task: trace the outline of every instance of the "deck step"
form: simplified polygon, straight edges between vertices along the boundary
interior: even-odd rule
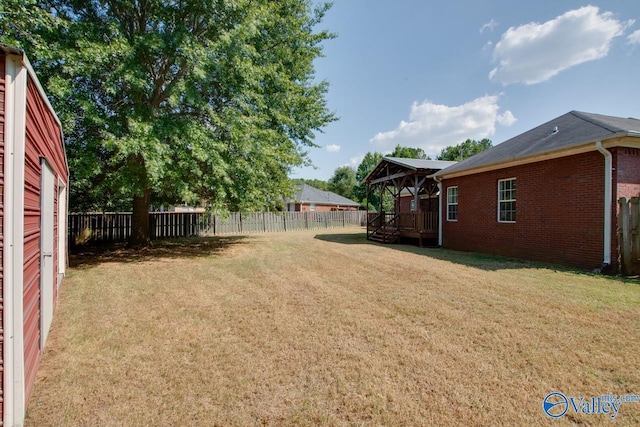
[[[397,231],[386,231],[379,230],[368,237],[369,240],[375,241],[381,243],[395,243],[399,240],[399,235]]]

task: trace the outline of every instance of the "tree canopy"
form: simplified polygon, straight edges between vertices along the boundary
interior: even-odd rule
[[[205,201],[216,210],[253,210],[274,208],[282,196],[294,191],[287,175],[293,167],[309,164],[306,149],[313,146],[314,133],[336,118],[326,106],[327,82],[315,80],[313,60],[322,55],[322,42],[334,36],[326,31],[314,31],[331,4],[321,4],[312,9],[311,0],[223,0],[199,1],[109,0],[51,0],[36,2],[46,19],[35,23],[30,56],[63,123],[73,184],[69,204],[76,209],[101,209],[132,205],[134,213],[134,244],[148,241],[148,211],[150,202]],[[58,25],[48,27],[45,20],[55,20]]]
[[[367,152],[360,163],[356,171],[356,185],[353,191],[354,197],[362,206],[366,206],[367,198],[367,185],[363,182],[366,177],[382,159],[383,155],[377,152]],[[369,200],[374,207],[379,205],[379,195],[371,195],[376,200]]]
[[[491,147],[492,145],[492,141],[486,138],[479,141],[468,139],[460,144],[453,146],[449,146],[441,150],[441,152],[437,157],[438,160],[455,161],[460,161],[472,156]]]
[[[312,179],[294,178],[296,179],[292,179],[292,183],[296,185],[302,184],[306,184],[311,186],[320,190],[327,191],[328,189],[328,182],[318,179]]]
[[[428,155],[427,155],[422,148],[416,147],[406,147],[397,145],[392,153],[387,156],[389,157],[406,158],[415,159],[430,159]]]
[[[356,185],[356,172],[351,166],[343,166],[336,169],[333,176],[328,180],[328,190],[347,198],[353,199],[354,188]]]

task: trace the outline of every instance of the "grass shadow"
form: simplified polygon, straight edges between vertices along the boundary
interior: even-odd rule
[[[599,275],[590,271],[574,267],[495,255],[483,253],[458,251],[442,248],[435,245],[419,247],[417,239],[413,242],[386,244],[371,241],[366,238],[366,232],[354,234],[326,234],[316,235],[315,239],[336,243],[354,245],[365,245],[385,247],[394,250],[423,256],[475,268],[486,271],[495,271],[513,269],[543,268],[555,271],[561,271],[594,276]],[[608,277],[617,281],[633,283],[638,283],[637,278],[627,278],[606,274],[602,277]]]
[[[131,248],[124,242],[104,244],[95,244],[80,246],[71,249],[69,255],[69,267],[74,268],[85,268],[104,263],[142,262],[160,258],[188,258],[205,257],[222,253],[235,246],[242,244],[246,241],[247,236],[217,236],[213,237],[201,237],[179,238],[152,241],[152,246],[140,248]]]

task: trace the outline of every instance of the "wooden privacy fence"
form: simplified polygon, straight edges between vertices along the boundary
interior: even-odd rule
[[[206,213],[149,212],[150,234],[151,239],[198,236],[213,236],[217,235],[291,231],[342,227],[366,224],[366,211],[333,211],[329,212],[272,212],[250,213],[231,213],[226,216]],[[72,246],[93,242],[111,242],[126,241],[131,235],[132,213],[70,213],[68,223],[69,241]]]
[[[629,202],[625,197],[619,199],[619,224],[618,228],[620,247],[620,260],[621,272],[628,275],[633,274],[640,274],[640,197],[632,197]]]

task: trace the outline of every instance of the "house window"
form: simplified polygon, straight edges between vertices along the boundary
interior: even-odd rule
[[[316,204],[314,203],[310,203],[310,210],[311,212],[315,212],[316,210]]]
[[[498,222],[504,222],[511,223],[516,221],[516,178],[511,178],[498,181]]]
[[[452,187],[447,187],[447,221],[458,221],[458,186]]]
[[[415,199],[412,199],[410,202],[410,210],[411,212],[415,212],[416,210],[416,204]]]

